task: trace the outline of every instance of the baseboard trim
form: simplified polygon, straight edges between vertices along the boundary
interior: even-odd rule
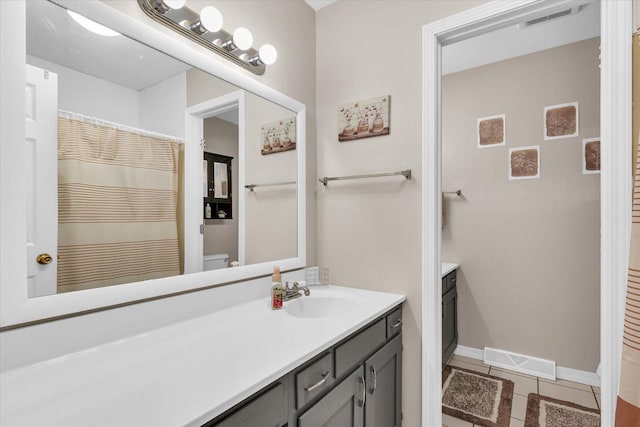
[[[476,359],[482,361],[484,358],[484,350],[461,345],[457,345],[456,349],[454,350],[454,354],[465,357]]]
[[[558,379],[565,380],[597,387],[600,387],[601,381],[600,377],[597,373],[558,366],[556,369],[556,375]]]
[[[600,375],[597,373],[558,366],[556,368],[556,375],[557,379],[565,380],[587,385],[599,387],[601,383]],[[458,345],[454,351],[455,355],[466,357],[482,361],[484,360],[484,350],[461,345]]]

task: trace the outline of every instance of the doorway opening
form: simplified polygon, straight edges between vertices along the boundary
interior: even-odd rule
[[[185,273],[190,273],[239,265],[244,265],[245,250],[244,245],[244,225],[245,206],[244,197],[237,197],[244,187],[245,113],[245,100],[244,91],[235,91],[188,108],[186,116],[185,189],[185,217],[184,221],[185,233]]]
[[[600,123],[601,149],[603,153],[601,199],[601,247],[600,350],[602,389],[601,413],[603,426],[612,425],[617,389],[617,374],[620,361],[621,327],[626,273],[631,190],[630,185],[630,96],[631,90],[630,53],[619,40],[630,40],[631,28],[631,7],[623,2],[602,2],[601,44],[602,48],[601,75]],[[423,173],[423,257],[422,370],[423,426],[441,425],[442,313],[441,255],[442,231],[441,217],[442,193],[443,189],[441,174],[442,136],[441,81],[442,47],[487,32],[562,12],[563,8],[576,6],[576,2],[527,1],[516,4],[504,2],[493,2],[423,27]]]

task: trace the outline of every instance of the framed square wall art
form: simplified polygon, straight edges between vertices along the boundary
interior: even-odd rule
[[[506,114],[501,114],[499,115],[491,116],[477,119],[477,144],[478,148],[484,148],[502,146],[506,145]]]
[[[513,148],[509,149],[509,180],[536,179],[540,177],[540,145],[530,146]]]
[[[390,134],[390,95],[345,104],[339,107],[337,116],[338,126],[338,139],[340,142],[353,140],[370,137],[386,135]]]
[[[601,169],[600,156],[600,138],[598,137],[596,138],[590,138],[582,140],[582,174],[599,174]]]
[[[577,101],[571,103],[561,104],[544,107],[544,140],[549,140],[574,137],[579,136],[579,106]]]
[[[291,117],[274,122],[266,124],[261,127],[261,154],[264,155],[287,151],[296,149],[296,121],[295,117]]]

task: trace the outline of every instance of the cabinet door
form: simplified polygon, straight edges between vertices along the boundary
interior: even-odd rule
[[[363,367],[361,366],[344,380],[337,386],[306,411],[298,418],[298,427],[364,427],[364,412],[363,408],[365,404],[366,393]]]
[[[365,367],[367,390],[367,395],[365,409],[365,427],[401,427],[401,401],[402,357],[402,336],[398,335],[389,342],[365,362]]]
[[[444,366],[453,353],[457,345],[458,338],[457,321],[457,294],[456,287],[454,287],[444,295],[442,301],[442,347],[443,351],[442,362]]]

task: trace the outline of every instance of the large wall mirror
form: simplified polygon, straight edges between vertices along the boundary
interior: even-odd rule
[[[10,315],[3,315],[2,327],[265,275],[276,265],[286,270],[305,267],[304,188],[305,106],[263,85],[199,49],[98,2],[26,0],[23,15],[15,20],[24,23],[26,43],[24,159],[15,159],[26,166],[24,183],[26,203],[26,249],[26,273],[23,281],[2,284],[3,295],[12,299]]]

